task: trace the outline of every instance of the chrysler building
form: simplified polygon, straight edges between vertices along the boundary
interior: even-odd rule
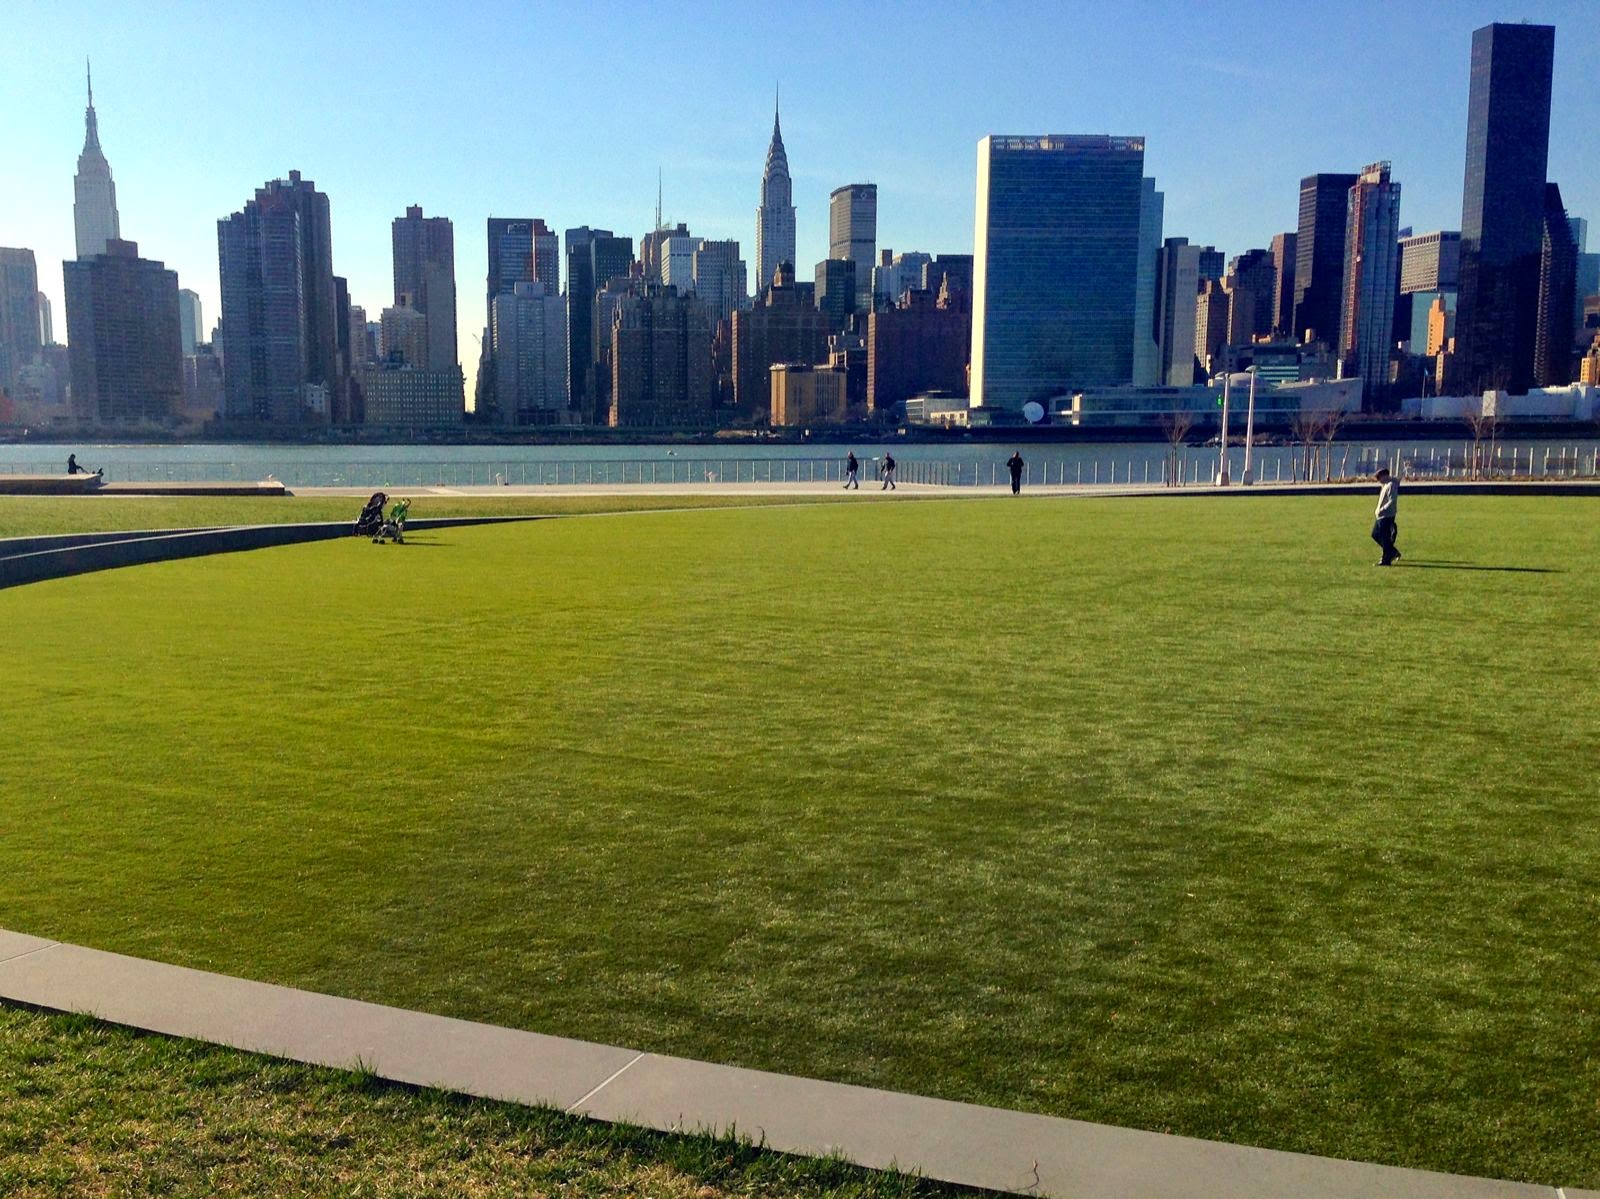
[[[767,154],[761,189],[761,201],[757,214],[756,253],[758,276],[756,282],[757,297],[772,284],[775,270],[780,262],[795,263],[795,209],[792,203],[792,183],[779,123],[776,99],[772,139]]]

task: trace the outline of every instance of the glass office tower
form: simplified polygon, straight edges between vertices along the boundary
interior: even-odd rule
[[[975,246],[971,405],[1016,411],[1032,400],[1044,404],[1079,388],[1132,383],[1142,218],[1148,221],[1143,172],[1144,140],[1136,137],[991,135],[979,141]]]
[[[1461,277],[1457,319],[1457,360],[1462,378],[1471,393],[1495,387],[1524,392],[1534,381],[1541,251],[1543,242],[1554,37],[1553,26],[1493,24],[1475,31],[1472,41],[1467,143],[1461,240]]]

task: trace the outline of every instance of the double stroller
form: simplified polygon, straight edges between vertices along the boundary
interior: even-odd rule
[[[389,499],[386,493],[380,491],[374,493],[365,504],[355,523],[354,532],[356,536],[369,536],[373,543],[380,543],[386,540],[404,544],[404,527],[411,500],[399,499],[385,517],[384,509]]]

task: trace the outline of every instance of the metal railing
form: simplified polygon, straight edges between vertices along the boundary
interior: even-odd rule
[[[230,461],[120,461],[111,455],[103,464],[107,481],[162,482],[228,482],[276,479],[291,487],[321,486],[363,488],[530,486],[558,487],[709,484],[844,485],[846,470],[843,457],[735,457],[695,454],[652,458],[528,461],[397,460],[287,462],[267,471],[261,463]],[[1405,477],[1428,479],[1575,479],[1600,477],[1600,449],[1589,445],[1525,446],[1467,442],[1375,447],[1358,444],[1257,446],[1254,450],[1254,477],[1259,483],[1332,482],[1369,477],[1382,465]],[[1218,462],[1217,447],[1150,448],[1140,453],[1027,462],[1022,481],[1028,487],[1211,486]],[[910,445],[897,460],[896,483],[938,487],[1005,487],[1010,483],[1006,464],[998,455],[968,462],[919,457]],[[61,466],[54,462],[0,463],[0,474],[60,474]],[[882,487],[882,455],[860,457],[860,483]],[[1236,481],[1242,473],[1242,446],[1230,446],[1230,470]]]

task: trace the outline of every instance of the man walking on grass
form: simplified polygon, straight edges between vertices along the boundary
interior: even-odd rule
[[[1382,558],[1376,565],[1387,567],[1402,556],[1395,544],[1397,533],[1396,521],[1398,494],[1398,481],[1392,477],[1387,467],[1378,469],[1375,476],[1380,485],[1379,497],[1371,537],[1382,549]]]

